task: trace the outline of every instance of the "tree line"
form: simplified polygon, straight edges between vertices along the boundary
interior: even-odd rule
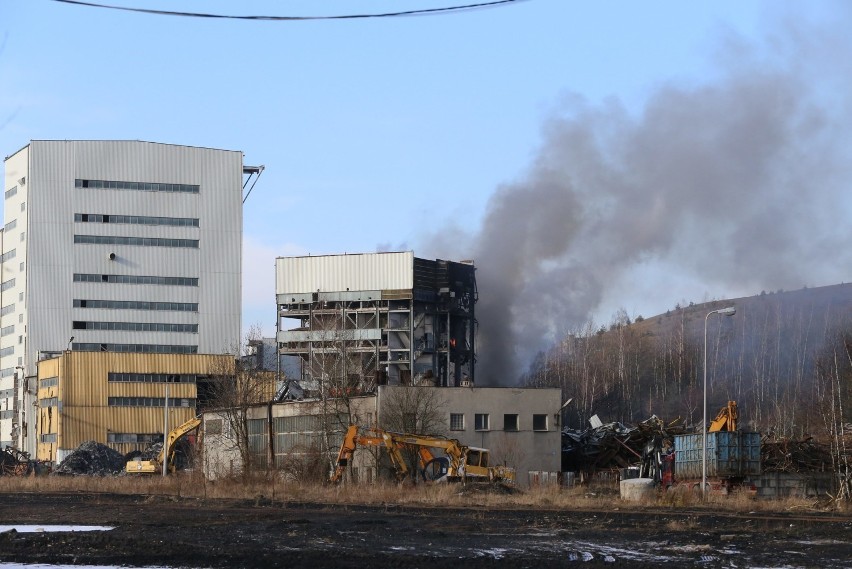
[[[761,295],[730,302],[720,301],[698,305],[681,306],[653,318],[631,320],[623,309],[617,313],[607,327],[590,321],[569,331],[555,345],[539,353],[522,380],[530,387],[561,387],[565,398],[575,398],[565,410],[565,426],[587,428],[589,418],[596,413],[605,422],[636,423],[654,414],[664,419],[684,418],[691,426],[702,424],[705,324],[708,391],[708,421],[727,400],[738,401],[741,427],[783,437],[802,437],[810,435],[839,435],[851,430],[852,380],[852,285],[841,288],[842,295],[803,291]],[[708,312],[731,305],[738,309],[734,317],[707,316]]]

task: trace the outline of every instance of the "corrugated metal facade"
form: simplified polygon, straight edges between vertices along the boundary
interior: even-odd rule
[[[411,290],[413,286],[413,270],[414,258],[412,252],[394,252],[390,253],[379,253],[276,258],[276,293],[280,295],[320,292],[356,291],[400,289]]]
[[[38,352],[66,350],[72,336],[78,344],[141,344],[197,346],[197,354],[233,351],[239,342],[241,310],[242,160],[241,152],[134,141],[34,141],[6,161],[6,185],[26,172],[26,182],[5,205],[5,223],[16,219],[17,256],[3,266],[3,273],[14,272],[15,288],[4,292],[16,299],[15,312],[3,318],[16,326],[15,334],[0,338],[0,347],[16,346],[14,357],[1,365],[20,365],[33,377]],[[73,308],[73,299],[124,300],[198,304],[198,312]],[[188,193],[75,187],[76,179],[198,185],[199,193]],[[75,214],[116,215],[199,219],[198,227],[120,223],[75,223]],[[135,331],[75,329],[72,322],[137,322],[198,325],[198,332]],[[74,243],[74,235],[198,240],[198,248]],[[198,286],[74,282],[74,274],[197,278]],[[6,441],[8,427],[0,421],[0,440]],[[32,451],[34,440],[20,442]],[[4,242],[4,252],[12,247]]]
[[[27,195],[29,186],[29,165],[30,149],[28,145],[6,160],[4,182],[4,230],[2,234],[2,251],[4,258],[1,271],[4,290],[0,290],[0,306],[6,308],[8,313],[0,315],[0,328],[4,329],[0,340],[0,349],[12,348],[13,353],[0,357],[0,391],[4,396],[0,397],[0,448],[7,446],[17,446],[23,438],[23,422],[19,411],[27,408],[25,393],[20,387],[22,382],[16,378],[17,366],[24,364],[25,338],[25,318],[20,317],[26,285],[27,276],[25,263],[23,272],[20,267],[26,261],[28,225]],[[10,257],[14,249],[15,255]]]
[[[165,398],[165,385],[169,385],[169,399],[197,399],[197,387],[195,383],[131,382],[109,382],[110,372],[125,373],[216,375],[234,374],[234,356],[226,355],[125,354],[102,352],[65,352],[59,357],[40,362],[38,368],[39,387],[38,392],[39,405],[36,429],[39,439],[37,457],[43,460],[60,460],[84,442],[90,440],[106,444],[124,454],[148,444],[108,442],[109,433],[134,433],[155,434],[163,432],[164,420],[163,406],[109,406],[110,397]],[[195,407],[174,407],[169,410],[169,423],[172,428],[195,416]],[[50,385],[54,377],[57,385]]]

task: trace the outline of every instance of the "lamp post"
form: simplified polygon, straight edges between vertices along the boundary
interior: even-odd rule
[[[706,478],[707,446],[707,325],[709,318],[712,314],[717,314],[727,316],[733,316],[736,312],[736,308],[732,306],[711,311],[705,316],[704,333],[704,359],[703,382],[703,405],[702,428],[703,435],[702,454],[702,484],[701,482],[702,498],[706,493]]]

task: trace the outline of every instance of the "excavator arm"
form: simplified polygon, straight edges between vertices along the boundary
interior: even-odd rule
[[[197,416],[185,422],[169,432],[164,442],[164,446],[153,460],[143,460],[139,459],[128,461],[126,465],[126,472],[134,474],[153,474],[159,472],[162,468],[162,466],[167,459],[168,469],[172,473],[174,470],[175,446],[177,442],[189,433],[199,427],[201,423],[201,417]]]
[[[720,410],[716,418],[711,423],[708,432],[731,431],[735,431],[737,428],[738,413],[736,401],[728,401],[727,405]]]
[[[330,483],[337,483],[341,480],[346,468],[350,463],[357,447],[362,446],[373,447],[384,446],[393,465],[397,479],[402,480],[408,475],[409,471],[398,444],[394,440],[392,434],[382,431],[370,431],[366,434],[360,434],[358,426],[352,425],[347,429],[336,463],[335,469],[330,478]]]

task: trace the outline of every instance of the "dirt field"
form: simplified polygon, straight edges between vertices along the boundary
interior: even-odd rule
[[[498,510],[403,506],[340,506],[304,503],[269,504],[268,500],[236,501],[81,493],[56,495],[0,494],[3,511],[0,525],[31,524],[75,524],[116,526],[112,531],[80,533],[0,533],[0,568],[4,562],[191,567],[334,567],[409,568],[445,566],[462,567],[634,567],[659,569],[662,563],[675,567],[805,567],[836,568],[852,566],[852,516],[831,514],[685,512],[653,508],[643,511],[588,511]]]

